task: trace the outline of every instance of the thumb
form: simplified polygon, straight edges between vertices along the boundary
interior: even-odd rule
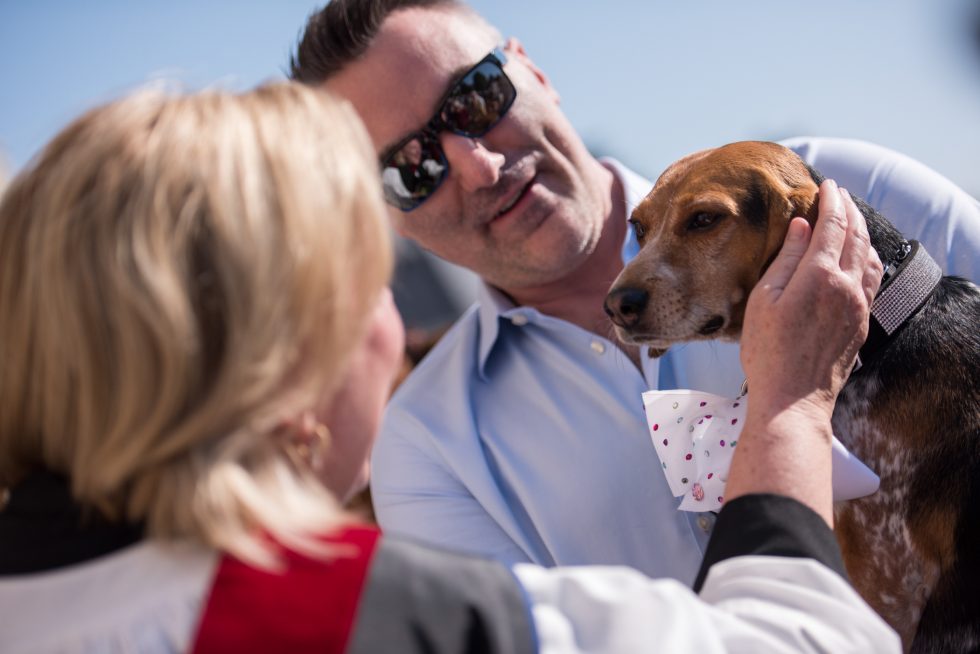
[[[783,246],[760,280],[759,285],[772,291],[781,292],[789,283],[807,249],[811,234],[811,229],[805,218],[796,217],[791,220]]]

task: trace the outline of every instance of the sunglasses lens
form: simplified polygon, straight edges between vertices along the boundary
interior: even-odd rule
[[[447,163],[437,141],[419,133],[406,141],[383,161],[382,178],[386,200],[391,204],[405,211],[415,208],[434,192],[445,176],[447,169]]]
[[[516,96],[515,88],[498,63],[487,59],[475,67],[455,85],[445,101],[440,116],[442,123],[457,133],[469,136],[481,136],[494,126],[500,120],[510,107]]]
[[[448,163],[439,142],[438,132],[445,129],[467,137],[481,137],[499,122],[514,102],[517,91],[502,69],[504,55],[495,50],[467,73],[452,87],[439,112],[422,131],[411,136],[382,160],[382,177],[386,201],[406,212],[414,209],[435,192],[447,174]]]

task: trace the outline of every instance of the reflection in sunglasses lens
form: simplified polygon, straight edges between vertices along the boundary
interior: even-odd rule
[[[498,122],[512,101],[515,94],[513,87],[503,74],[499,67],[492,63],[486,62],[477,67],[460,81],[446,100],[440,118],[449,127],[456,132],[472,136],[480,136]]]
[[[500,121],[515,99],[517,91],[502,69],[503,55],[496,51],[471,70],[453,86],[437,114],[427,127],[407,140],[383,161],[382,177],[386,201],[408,212],[418,206],[439,187],[447,173],[448,164],[439,142],[438,131],[445,129],[464,136],[475,137],[482,136]]]
[[[446,169],[446,163],[436,140],[420,136],[411,139],[389,158],[382,173],[386,198],[395,205],[404,209],[411,208],[434,191],[441,181]]]

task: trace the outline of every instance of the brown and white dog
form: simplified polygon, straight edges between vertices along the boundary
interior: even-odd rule
[[[980,652],[980,288],[966,280],[944,276],[922,247],[908,241],[884,218],[860,199],[854,198],[867,221],[871,240],[887,271],[874,305],[868,341],[860,353],[861,363],[840,394],[833,418],[834,435],[882,477],[880,489],[872,496],[835,505],[836,530],[851,581],[866,600],[900,633],[907,652]],[[742,142],[690,155],[670,166],[631,216],[642,249],[615,280],[605,303],[621,340],[663,350],[679,342],[717,338],[738,340],[748,295],[782,244],[791,217],[816,218],[818,185],[823,178],[789,150],[774,143]]]

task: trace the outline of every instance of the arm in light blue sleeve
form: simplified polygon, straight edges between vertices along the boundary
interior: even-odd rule
[[[852,193],[863,198],[888,219],[908,238],[921,242],[947,275],[958,275],[976,282],[980,281],[980,203],[949,180],[926,166],[904,155],[877,145],[850,139],[800,137],[781,142],[796,152],[811,166]]]
[[[452,466],[440,453],[429,430],[415,416],[395,405],[390,405],[372,455],[371,490],[377,519],[385,533],[401,536],[446,549],[484,556],[509,564],[530,562],[528,555],[505,531],[460,479]]]

